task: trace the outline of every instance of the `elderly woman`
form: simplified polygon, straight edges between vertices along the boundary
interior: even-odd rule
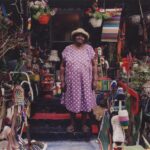
[[[76,113],[81,113],[82,115],[82,131],[84,132],[88,132],[89,128],[86,124],[86,121],[87,115],[92,109],[96,104],[96,100],[94,91],[96,84],[97,73],[94,59],[95,53],[93,49],[87,42],[89,38],[89,34],[83,29],[82,28],[78,28],[71,33],[72,41],[73,39],[74,43],[68,46],[63,50],[62,54],[61,73],[61,77],[62,87],[64,90],[63,97],[62,95],[61,103],[65,105],[66,109],[70,112],[71,123],[67,128],[67,132],[74,132],[75,130],[75,117]]]

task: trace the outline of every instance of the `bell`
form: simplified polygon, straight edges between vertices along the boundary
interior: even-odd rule
[[[141,21],[141,16],[139,15],[133,15],[129,17],[129,20],[130,24],[135,25],[139,25]]]

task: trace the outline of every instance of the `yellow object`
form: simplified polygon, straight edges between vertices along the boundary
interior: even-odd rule
[[[28,30],[31,30],[31,18],[28,18],[28,22],[27,27]]]
[[[132,146],[123,146],[123,150],[144,150],[144,148],[140,145],[136,145]]]
[[[34,77],[34,81],[38,81],[36,82],[40,81],[40,77],[39,74],[35,74]]]
[[[128,126],[121,127],[125,130],[129,129],[128,128]]]
[[[97,85],[97,90],[102,90],[102,80],[98,80]]]
[[[101,106],[95,106],[97,107],[93,108],[93,113],[95,116],[96,120],[100,121],[104,114],[105,108],[99,107]]]

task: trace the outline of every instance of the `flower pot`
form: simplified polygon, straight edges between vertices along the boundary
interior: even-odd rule
[[[102,24],[102,19],[90,18],[90,20],[89,21],[94,28],[100,27]]]
[[[48,24],[51,17],[50,15],[45,14],[38,17],[40,18],[38,19],[39,23],[44,25]]]

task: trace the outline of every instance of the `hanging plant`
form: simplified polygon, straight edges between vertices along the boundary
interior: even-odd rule
[[[39,23],[43,24],[47,24],[49,22],[50,18],[56,14],[57,9],[55,8],[53,9],[49,7],[47,3],[43,0],[42,1],[36,0],[38,1],[32,1],[29,3],[30,11],[31,9],[31,14],[32,18],[39,21]]]
[[[103,12],[100,8],[98,8],[94,10],[91,9],[93,8],[88,8],[85,12],[85,14],[92,18],[94,18],[98,20],[101,19],[106,19],[111,18],[111,14],[107,12]]]
[[[108,12],[107,12],[103,10],[98,7],[97,3],[94,3],[91,8],[88,8],[85,12],[85,16],[86,14],[89,18],[89,21],[93,27],[100,27],[102,23],[103,19],[108,19],[112,17],[112,13]]]

